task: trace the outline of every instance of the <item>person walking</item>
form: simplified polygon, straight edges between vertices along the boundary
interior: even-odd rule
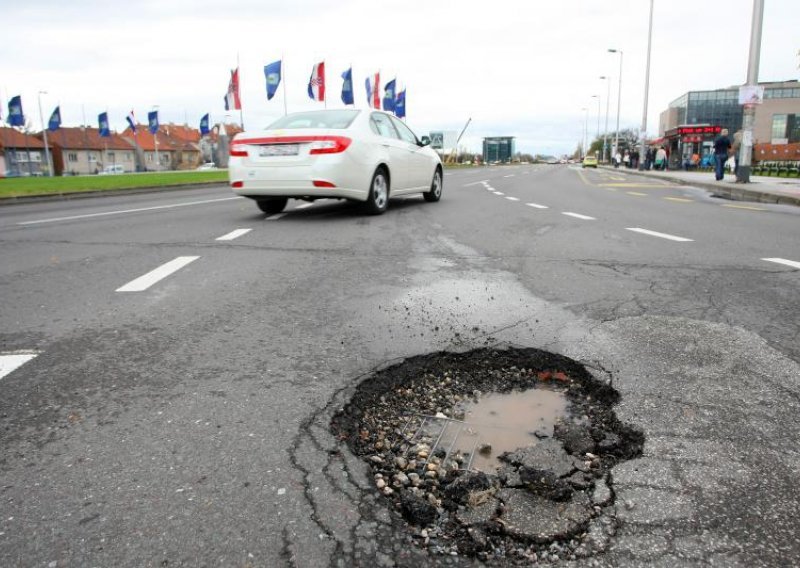
[[[741,129],[734,133],[733,137],[732,146],[732,155],[734,162],[734,174],[737,175],[738,173],[739,159],[739,153],[742,141],[743,132]]]
[[[655,169],[661,171],[665,170],[666,168],[667,153],[663,146],[658,148],[655,155]]]
[[[722,129],[719,136],[715,139],[714,144],[715,178],[718,182],[724,179],[724,168],[728,158],[728,155],[732,145],[730,140],[728,137],[728,129]]]
[[[621,164],[622,157],[619,151],[617,150],[614,156],[614,166],[615,168],[619,168],[620,162]]]
[[[625,168],[630,168],[630,155],[628,151],[626,151],[622,159]]]

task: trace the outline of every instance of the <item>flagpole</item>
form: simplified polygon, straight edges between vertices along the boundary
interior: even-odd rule
[[[324,108],[327,109],[327,86],[326,83],[325,85],[326,79],[323,74],[323,83],[325,90],[325,94],[323,97]],[[325,68],[324,65],[324,59],[323,62],[323,68]]]
[[[240,112],[240,126],[244,132],[243,113],[243,106],[241,100],[241,80],[239,58],[239,53],[237,50],[237,88],[240,106],[239,110]]]
[[[284,56],[282,53],[281,58],[281,79],[283,83],[284,99],[285,115],[289,114],[288,113],[287,97],[286,90],[286,71],[285,73],[286,68],[285,63]]]

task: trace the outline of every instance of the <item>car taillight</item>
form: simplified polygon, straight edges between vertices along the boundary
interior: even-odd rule
[[[243,181],[235,181],[231,182],[231,187],[234,188],[243,188]]]
[[[344,151],[348,148],[352,141],[350,138],[339,136],[316,136],[318,137],[311,137],[309,153],[310,155],[319,154],[329,154],[340,153]]]
[[[247,157],[246,145],[241,143],[234,142],[230,145],[229,154],[232,157]]]
[[[327,188],[334,188],[336,187],[334,183],[328,181],[322,180],[313,180],[312,183],[314,187]]]

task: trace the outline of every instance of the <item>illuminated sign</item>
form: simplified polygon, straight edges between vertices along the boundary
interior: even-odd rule
[[[680,135],[708,134],[719,134],[721,131],[721,126],[697,126],[691,127],[677,127],[677,134]]]

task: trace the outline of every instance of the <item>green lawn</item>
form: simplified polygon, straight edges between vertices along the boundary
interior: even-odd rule
[[[18,197],[38,195],[70,193],[90,191],[108,191],[147,187],[159,187],[214,182],[227,183],[227,170],[164,172],[112,175],[77,176],[57,177],[33,177],[0,179],[0,199]]]

